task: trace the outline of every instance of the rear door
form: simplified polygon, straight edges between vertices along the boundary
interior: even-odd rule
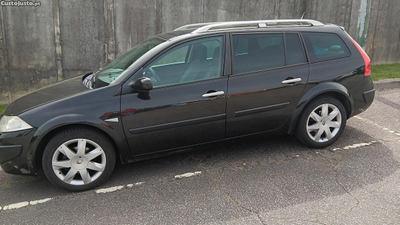
[[[229,85],[227,109],[227,137],[233,137],[278,129],[284,124],[291,114],[299,99],[304,89],[308,78],[309,68],[304,51],[304,48],[298,33],[255,33],[243,34],[231,34],[232,43],[233,73],[229,79]]]

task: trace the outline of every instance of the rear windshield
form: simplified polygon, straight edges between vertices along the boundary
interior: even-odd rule
[[[311,62],[316,62],[335,59],[346,57],[350,56],[350,52],[349,50],[343,41],[338,35],[331,33],[324,33],[302,32],[308,50]]]
[[[95,88],[106,86],[114,81],[133,63],[142,56],[153,48],[165,41],[155,37],[147,40],[137,45],[132,49],[125,53],[109,64],[105,68],[100,71],[96,73],[96,81]]]

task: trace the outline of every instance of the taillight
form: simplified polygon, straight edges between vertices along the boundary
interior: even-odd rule
[[[369,57],[359,44],[348,34],[349,37],[357,48],[362,56],[364,60],[365,64],[365,74],[363,75],[367,76],[370,76],[371,74],[371,61]]]

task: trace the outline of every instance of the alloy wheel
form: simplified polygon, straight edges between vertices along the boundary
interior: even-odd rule
[[[53,171],[60,180],[67,184],[74,185],[85,185],[94,181],[100,177],[106,166],[106,156],[104,151],[96,142],[86,139],[73,139],[61,144],[54,153],[52,159],[52,167]]]
[[[316,142],[326,142],[330,140],[335,137],[338,133],[341,127],[342,123],[342,117],[339,108],[332,104],[321,104],[311,111],[310,115],[308,116],[306,128],[308,134],[310,138]]]

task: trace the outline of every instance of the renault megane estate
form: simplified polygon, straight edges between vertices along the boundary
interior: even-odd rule
[[[126,163],[165,155],[202,145],[244,136],[263,133],[284,133],[293,134],[304,144],[313,148],[323,148],[335,142],[343,131],[347,119],[367,109],[373,101],[375,92],[371,78],[371,61],[364,51],[340,26],[324,24],[313,20],[267,20],[263,21],[223,22],[186,25],[173,31],[150,38],[139,44],[102,69],[57,83],[22,97],[8,106],[0,120],[0,163],[5,173],[35,175],[41,169],[52,184],[71,191],[82,191],[99,186],[111,176],[116,160]]]

